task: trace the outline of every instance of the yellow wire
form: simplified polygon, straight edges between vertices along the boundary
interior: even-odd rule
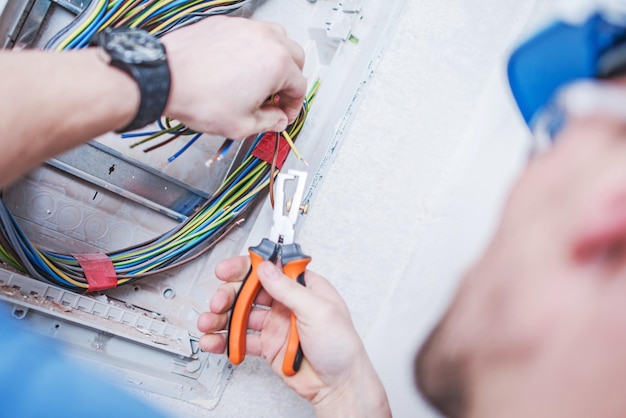
[[[152,34],[154,34],[169,26],[170,24],[175,22],[185,15],[190,14],[207,7],[207,4],[201,3],[194,6],[192,6],[178,13],[158,26],[149,31]],[[215,6],[230,3],[231,0],[217,0],[211,3],[215,5]]]
[[[107,21],[102,24],[98,31],[99,32],[105,28],[108,27],[120,17],[120,15],[124,13],[128,8],[136,3],[136,0],[131,0],[129,1],[124,1],[124,3]],[[122,1],[124,0],[120,0],[118,1]]]
[[[127,259],[131,257],[141,256],[140,259],[145,259],[155,251],[165,249],[169,249],[188,239],[186,236],[190,230],[195,229],[199,224],[203,223],[208,219],[214,215],[217,211],[222,210],[226,211],[229,206],[232,206],[232,201],[236,199],[241,195],[242,191],[238,189],[233,189],[230,193],[223,196],[211,211],[208,211],[201,216],[193,218],[190,222],[170,237],[164,242],[156,243],[146,248],[143,248],[132,252],[124,253],[123,259]],[[245,188],[247,184],[254,182],[265,166],[264,164],[260,164],[259,167],[255,167],[245,178],[247,180],[243,187]],[[119,262],[122,258],[120,257],[111,257]]]
[[[100,10],[104,7],[106,7],[107,0],[99,0],[98,5],[90,18],[86,19],[73,33],[71,36],[69,36],[56,47],[57,51],[61,51],[66,48],[69,43],[74,39],[75,39],[77,35],[83,32],[87,26],[91,24],[97,15]]]
[[[45,262],[47,266],[62,278],[75,286],[80,287],[86,289],[88,288],[88,284],[81,282],[75,280],[68,276],[60,270],[45,257],[39,250],[35,248],[35,250],[38,254],[40,259]]]
[[[292,139],[285,129],[284,131],[283,129],[282,134],[282,135],[285,139],[294,153],[294,155],[306,165],[308,166],[309,165],[307,161],[302,158],[302,157],[295,146],[295,145]]]
[[[135,19],[129,26],[133,28],[137,27],[144,20],[145,20],[144,16],[149,16],[155,10],[168,4],[176,0],[164,0],[160,1],[156,0],[153,4],[138,15]]]

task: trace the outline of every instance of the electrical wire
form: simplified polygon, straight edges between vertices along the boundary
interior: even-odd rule
[[[173,30],[212,15],[231,13],[251,3],[254,0],[93,0],[73,22],[63,29],[46,44],[45,48],[59,51],[71,49],[76,49],[88,47],[93,36],[97,33],[107,28],[130,27],[143,29],[154,35],[159,37]],[[183,147],[168,158],[168,162],[172,162],[188,149],[199,137],[198,133],[180,124],[175,127],[168,125],[169,119],[166,119],[167,128],[161,127],[161,131],[144,135],[135,133],[130,135],[145,137],[141,140],[131,145],[132,148],[166,134],[173,134],[173,136],[157,145],[148,147],[144,151],[149,152],[165,145],[182,135],[193,135],[192,139]]]
[[[94,0],[83,11],[79,16],[46,43],[45,49],[60,51],[70,49],[84,48],[88,46],[93,35],[107,28],[126,27],[141,28],[158,37],[178,28],[195,22],[208,16],[220,14],[228,14],[249,4],[255,0]]]
[[[264,192],[279,170],[275,166],[276,162],[269,163],[254,156],[253,151],[265,133],[260,133],[241,164],[227,177],[209,200],[193,215],[173,229],[160,236],[146,242],[123,249],[106,253],[114,267],[118,286],[131,283],[141,278],[160,273],[181,266],[205,253],[244,220],[253,203],[264,196]],[[31,243],[4,202],[0,199],[0,258],[15,268],[39,280],[78,292],[89,290],[89,284],[83,269],[75,256],[39,248]],[[319,86],[317,81],[306,97],[298,117],[280,136],[285,139],[285,133],[292,139],[296,139],[301,131]]]
[[[253,152],[265,133],[259,133],[241,163],[225,180],[209,200],[193,215],[172,230],[149,241],[106,254],[113,264],[118,286],[183,265],[208,251],[230,231],[242,222],[255,201],[261,198],[278,172],[275,154],[272,162],[266,162],[254,156]],[[95,34],[109,27],[137,27],[159,36],[212,15],[231,13],[255,0],[93,0],[73,22],[49,40],[45,48],[57,51],[87,47]],[[89,291],[89,284],[83,268],[75,256],[40,248],[31,243],[4,202],[0,199],[0,258],[13,267],[39,280],[75,291]],[[170,162],[181,156],[202,134],[168,118],[158,120],[159,131],[126,133],[123,137],[138,139],[130,148],[158,139],[166,139],[143,150],[147,152],[183,136],[191,136],[187,143],[169,158]],[[300,114],[286,130],[276,135],[277,142],[281,137],[287,142],[296,156],[304,161],[293,144],[303,126],[319,86],[316,81],[305,99]],[[212,160],[221,158],[228,150],[233,141],[228,138]]]

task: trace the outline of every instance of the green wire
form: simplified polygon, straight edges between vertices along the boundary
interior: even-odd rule
[[[102,9],[107,6],[107,0],[98,0],[98,6],[88,18],[76,28],[74,32],[58,45],[57,50],[59,51],[65,49],[69,43],[70,43],[80,35],[88,27],[92,24]]]
[[[24,268],[4,247],[0,246],[0,257],[10,265],[15,268],[23,272],[26,270]]]

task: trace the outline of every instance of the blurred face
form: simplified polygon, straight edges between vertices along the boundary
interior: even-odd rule
[[[626,417],[626,253],[626,112],[623,117],[594,114],[569,118],[552,149],[532,159],[510,195],[498,231],[483,257],[465,277],[449,310],[416,358],[416,376],[420,390],[436,405],[450,416],[503,417],[557,417]]]

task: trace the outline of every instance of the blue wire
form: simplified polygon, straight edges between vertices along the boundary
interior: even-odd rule
[[[202,136],[202,133],[197,133],[189,142],[178,151],[168,158],[168,162],[170,163],[172,162],[188,149],[196,140]]]
[[[157,121],[157,123],[159,127],[161,130],[165,130],[168,129],[165,125],[163,121],[164,118],[159,118]]]
[[[242,171],[232,183],[232,184],[236,184],[252,170],[260,160],[259,159],[255,157],[255,159],[243,170]]]
[[[174,251],[157,259],[154,259],[151,265],[155,266],[175,257],[180,254],[188,251],[188,250],[193,248],[213,233],[223,225],[219,225],[211,228],[192,240],[184,244],[183,244]],[[141,269],[136,269],[128,274],[138,274],[147,267],[143,266]],[[236,214],[235,212],[228,216],[232,219]]]
[[[79,48],[83,46],[78,46],[82,41],[86,39],[88,41],[90,38],[92,33],[96,31],[99,28],[102,21],[101,19],[103,15],[106,11],[106,5],[98,13],[96,17],[92,23],[78,36],[67,45],[65,49],[70,49]],[[85,36],[89,33],[88,37]]]
[[[228,142],[226,144],[222,150],[221,154],[220,152],[220,157],[225,157],[228,152],[234,143],[234,140],[230,139],[227,139]]]
[[[157,245],[150,252],[143,255],[142,257],[149,256],[153,254],[158,254],[164,246],[169,245],[169,242],[164,242],[166,237],[163,236],[150,245]],[[205,225],[211,222],[216,219],[224,213],[223,209],[215,214],[210,218],[192,230],[189,234],[193,234],[197,231],[201,229]],[[124,269],[140,264],[145,262],[145,260],[139,260],[133,263],[127,263],[124,267]],[[122,257],[123,253],[118,253],[110,256],[113,257],[118,255]],[[172,234],[171,230],[169,235]]]
[[[159,254],[164,246],[170,244],[166,242],[163,242],[165,238],[164,236],[150,245],[160,244],[148,253],[143,255],[141,260],[129,263],[128,263],[122,268],[125,270],[134,266],[142,265],[141,269],[134,270],[128,273],[130,274],[136,274],[147,267],[144,263],[152,257],[152,255]],[[220,226],[217,226],[205,231],[200,235],[184,244],[173,253],[169,253],[161,258],[153,260],[155,262],[148,265],[155,265],[157,264],[166,257],[172,257],[178,254],[185,249],[191,248],[203,240],[215,231]],[[221,209],[212,216],[199,225],[188,233],[191,235],[197,233],[226,213]],[[239,212],[251,202],[255,198],[252,196],[247,199],[235,207],[230,216]],[[210,209],[219,203],[219,199],[216,199],[215,203],[206,209]],[[224,191],[225,193],[233,189],[233,185]]]
[[[118,0],[104,17],[102,17],[97,26],[94,25],[93,27],[83,33],[83,38],[81,42],[76,47],[80,48],[87,46],[91,39],[94,33],[100,28],[101,24],[107,21],[122,5],[123,1]]]
[[[155,134],[160,132],[162,131],[148,131],[146,132],[141,132],[125,133],[121,134],[121,138],[125,139],[128,138],[132,138],[137,137],[154,135]]]
[[[20,247],[24,250],[25,254],[34,267],[38,268],[38,270],[43,271],[49,275],[53,280],[71,287],[77,287],[70,283],[57,274],[57,273],[50,269],[48,265],[43,262],[40,256],[39,256],[19,225],[17,223],[14,217],[9,212],[14,229],[18,233]]]
[[[153,12],[148,16],[138,23],[138,26],[140,26],[154,17],[160,15],[164,15],[170,10],[180,5],[185,5],[183,4],[188,3],[188,0],[178,0],[178,1],[165,5],[161,7]]]
[[[256,146],[264,135],[265,135],[265,132],[258,134],[250,148],[248,150],[244,158],[245,159],[249,157],[252,153]]]

